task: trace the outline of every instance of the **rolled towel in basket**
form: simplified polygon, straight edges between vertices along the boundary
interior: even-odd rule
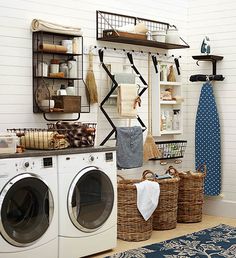
[[[65,26],[42,20],[38,19],[33,19],[31,24],[31,28],[33,32],[38,31],[43,31],[57,33],[62,33],[70,35],[80,36],[82,35],[82,31],[81,28],[77,28],[68,26]]]
[[[148,181],[150,180],[146,180],[139,183],[136,183],[135,185],[137,189],[137,206],[139,211],[145,220],[147,221],[151,216],[155,210],[158,204],[160,192],[160,187],[158,182]]]
[[[28,131],[30,132],[26,132],[24,136],[21,137],[21,145],[22,145],[27,149],[60,149],[67,148],[69,145],[69,143],[62,137],[56,132],[44,131]]]

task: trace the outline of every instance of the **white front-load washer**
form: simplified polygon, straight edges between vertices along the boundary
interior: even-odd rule
[[[58,258],[58,213],[57,168],[57,157],[33,157],[0,159],[0,258]]]
[[[58,170],[59,194],[59,258],[77,258],[82,257],[110,249],[115,248],[117,241],[117,193],[116,153],[113,147],[113,151],[76,154],[58,156]]]

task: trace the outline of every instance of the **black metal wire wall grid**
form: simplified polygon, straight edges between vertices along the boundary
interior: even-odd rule
[[[179,44],[168,43],[154,40],[149,36],[154,32],[166,32],[171,27],[176,27],[165,22],[161,22],[143,18],[138,17],[107,12],[101,11],[96,11],[96,14],[97,40],[108,41],[112,42],[129,44],[146,46],[151,47],[167,49],[174,49],[189,48],[189,45],[179,36],[180,42]],[[143,24],[148,33],[136,33],[132,32],[133,27],[139,24]]]
[[[145,24],[149,31],[163,31],[168,29],[169,28],[169,24],[164,22],[160,22],[132,16],[113,13],[101,11],[97,11],[97,39],[99,39],[103,38],[103,31],[111,29],[115,30],[123,26],[133,24],[131,25],[135,25],[139,22],[143,22]]]

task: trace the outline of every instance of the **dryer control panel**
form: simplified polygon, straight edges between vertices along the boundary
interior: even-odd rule
[[[44,158],[43,159],[43,167],[46,168],[53,167],[53,161],[52,157],[46,157]]]

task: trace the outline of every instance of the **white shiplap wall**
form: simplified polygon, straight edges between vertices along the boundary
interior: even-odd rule
[[[46,1],[28,0],[21,0],[4,1],[0,1],[0,73],[0,130],[15,127],[39,127],[45,124],[41,114],[32,114],[32,53],[30,24],[33,18],[38,18],[61,24],[82,27],[84,34],[84,42],[85,46],[96,45],[103,44],[96,41],[96,19],[95,10],[101,10],[132,15],[157,20],[166,21],[177,24],[184,32],[187,12],[186,3],[184,0],[173,2],[171,12],[167,3],[163,0],[156,4],[155,0],[150,0],[137,4],[135,0],[129,1],[114,1],[102,0],[98,2],[81,0],[83,1],[71,0],[67,1],[57,0]],[[104,72],[98,64],[98,58],[95,58],[94,68],[100,95],[100,100],[105,92],[106,84],[106,76]],[[97,121],[98,117],[100,118],[97,106],[92,106],[90,114],[84,114],[80,117],[82,121]],[[113,61],[118,63],[119,58],[115,58]],[[85,57],[85,69],[87,66],[87,61]],[[108,46],[113,44],[105,44]]]
[[[236,151],[235,147],[236,143],[236,115],[235,111],[236,105],[235,99],[236,95],[235,82],[236,84],[236,50],[235,46],[236,30],[235,23],[236,25],[236,2],[231,0],[219,1],[220,0],[199,1],[189,0],[188,25],[187,31],[188,37],[188,42],[191,47],[189,51],[187,71],[188,74],[208,73],[212,73],[212,66],[210,62],[199,62],[200,66],[197,66],[191,56],[200,54],[201,43],[205,35],[209,35],[211,46],[211,54],[224,56],[223,60],[217,63],[217,73],[225,76],[224,82],[214,82],[214,92],[217,104],[221,125],[222,161],[222,196],[215,198],[206,199],[205,212],[212,214],[235,217],[236,193],[235,182],[236,184]],[[194,168],[194,135],[195,117],[202,83],[189,83],[186,89],[186,95],[187,99],[186,104],[186,120],[185,136],[188,140],[188,145],[187,154],[185,157],[185,165]]]
[[[129,1],[114,1],[102,0],[98,2],[81,0],[83,1],[69,0],[70,1],[55,0],[47,1],[25,0],[14,0],[10,1],[1,1],[0,6],[1,17],[0,18],[0,74],[1,78],[0,83],[0,126],[1,130],[14,127],[39,127],[45,125],[42,114],[32,114],[32,56],[30,24],[33,18],[37,18],[42,19],[60,24],[82,27],[83,31],[85,49],[91,45],[117,47],[129,49],[149,51],[157,51],[156,49],[126,45],[121,46],[116,44],[106,43],[96,41],[96,10],[100,10],[136,16],[166,22],[177,25],[182,36],[186,37],[187,4],[185,0],[176,0],[172,2],[171,7],[163,0],[157,2],[152,0],[138,2],[133,0]],[[97,105],[93,105],[90,114],[82,114],[81,121],[98,121],[98,132],[97,143],[99,144],[111,129],[105,118],[101,113]],[[99,64],[98,56],[94,57],[94,70],[97,83],[100,101],[108,91],[107,76]],[[118,66],[127,62],[127,58],[122,54],[115,55],[107,51],[104,57],[104,61],[111,64],[114,72]],[[143,55],[135,55],[134,60],[139,69],[147,80],[147,56]],[[147,92],[142,97],[142,107],[139,114],[147,125]],[[85,58],[85,69],[87,66],[87,58]],[[180,55],[186,56],[186,50]],[[160,49],[158,52],[162,53],[164,50]],[[176,50],[176,55],[180,54]]]
[[[193,85],[187,82],[190,74],[211,71],[210,64],[202,63],[200,67],[196,66],[191,56],[199,53],[202,38],[206,35],[210,36],[213,54],[224,55],[224,59],[218,66],[219,71],[226,76],[226,81],[215,83],[214,90],[220,114],[222,133],[222,156],[223,190],[224,197],[213,201],[210,207],[214,207],[214,212],[218,212],[217,208],[218,202],[230,205],[236,201],[236,191],[234,186],[236,167],[235,160],[236,152],[234,147],[236,139],[236,134],[234,128],[236,124],[235,102],[236,92],[235,88],[236,78],[236,67],[235,63],[236,55],[235,41],[236,35],[235,23],[236,19],[235,13],[236,5],[232,0],[222,2],[218,0],[201,1],[173,0],[170,4],[164,0],[157,1],[151,0],[138,2],[133,0],[129,1],[113,1],[103,0],[96,2],[89,0],[70,0],[66,1],[58,0],[45,1],[47,0],[14,0],[8,1],[0,0],[0,114],[0,131],[14,127],[40,127],[46,124],[41,115],[32,113],[32,56],[30,24],[33,18],[38,18],[61,24],[83,27],[85,46],[95,45],[103,46],[103,42],[96,42],[95,11],[100,10],[114,12],[168,22],[177,25],[181,35],[191,46],[190,50],[173,51],[174,54],[182,56],[181,62],[185,99],[184,136],[188,141],[188,145],[184,165],[188,169],[194,168],[194,123],[198,99],[201,85],[197,83]],[[97,105],[93,105],[90,114],[82,114],[81,121],[98,121],[98,144],[110,129]],[[105,95],[108,86],[106,75],[99,65],[97,55],[94,59],[94,69],[98,87],[100,100]],[[147,76],[147,64],[145,56],[135,56],[135,61],[140,70]],[[147,94],[145,94],[142,101],[143,106],[140,112],[141,117],[147,123]],[[109,52],[106,61],[115,64],[126,62],[122,56],[111,57]],[[136,49],[141,49],[141,47],[124,45],[121,47]],[[118,45],[106,43],[106,46],[116,46]],[[85,69],[87,66],[87,58],[85,58]]]

